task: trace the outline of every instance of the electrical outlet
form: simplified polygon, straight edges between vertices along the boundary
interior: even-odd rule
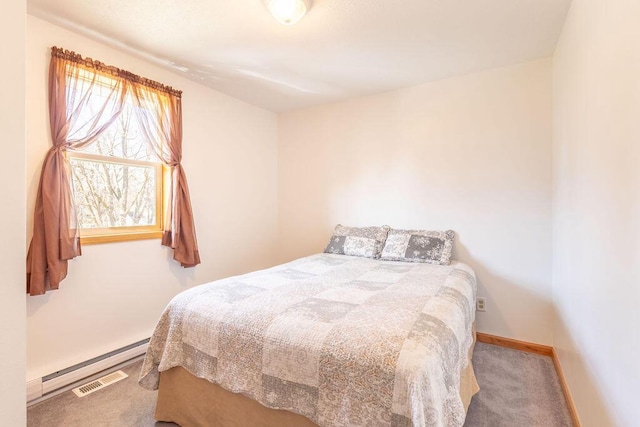
[[[476,301],[476,311],[486,312],[486,299],[483,297],[478,297]]]

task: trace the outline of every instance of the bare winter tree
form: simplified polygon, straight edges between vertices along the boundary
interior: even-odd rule
[[[109,161],[77,157],[71,159],[72,180],[79,228],[100,228],[149,225],[156,223],[156,170],[153,166],[127,163],[127,160],[157,161],[142,138],[130,108],[124,111],[117,122],[97,141],[85,153],[113,159]]]

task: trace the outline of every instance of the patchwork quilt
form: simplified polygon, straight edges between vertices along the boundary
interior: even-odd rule
[[[476,280],[471,268],[455,260],[449,265],[398,262],[331,254],[317,254],[269,269],[213,282],[190,289],[176,296],[166,308],[152,336],[140,378],[140,384],[149,389],[157,389],[161,372],[180,365],[195,376],[217,384],[230,391],[243,394],[270,408],[285,409],[305,416],[321,426],[463,426],[465,409],[460,397],[460,377],[469,362],[469,351],[473,343],[472,326],[475,314]]]

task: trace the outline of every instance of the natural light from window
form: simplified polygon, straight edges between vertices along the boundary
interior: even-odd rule
[[[116,120],[103,132],[97,140],[82,150],[69,152],[68,157],[71,166],[72,184],[78,226],[82,237],[132,233],[159,232],[161,227],[163,166],[144,138],[144,133],[135,117],[136,109],[141,108],[135,105],[129,95],[125,100],[123,110]],[[101,118],[99,109],[104,106],[111,81],[104,77],[105,84],[94,85],[80,119],[75,123],[86,123]],[[71,127],[70,134],[82,134],[84,129]],[[112,106],[116,104],[106,102]]]

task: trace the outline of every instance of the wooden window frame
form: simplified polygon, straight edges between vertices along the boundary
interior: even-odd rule
[[[144,226],[133,226],[117,227],[95,228],[88,229],[78,228],[81,244],[86,245],[162,238],[163,232],[164,209],[167,184],[165,181],[169,177],[168,169],[163,163],[157,162],[141,161],[115,157],[104,156],[74,151],[68,151],[66,154],[68,161],[74,158],[96,162],[109,163],[119,165],[127,165],[149,167],[153,167],[155,171],[156,193],[156,219],[154,225]]]
[[[155,170],[156,186],[156,220],[154,226],[137,226],[98,228],[88,229],[78,228],[81,245],[86,245],[162,238],[164,221],[167,208],[168,192],[171,187],[171,168],[161,162],[154,162],[134,160],[124,158],[99,155],[76,151],[68,151],[66,155],[69,162],[72,158],[123,165],[145,166],[146,167],[153,166]],[[110,89],[117,81],[109,75],[98,70],[86,71],[81,68],[77,72],[77,76],[67,72],[67,78],[73,78],[88,81],[94,81],[99,85]]]

